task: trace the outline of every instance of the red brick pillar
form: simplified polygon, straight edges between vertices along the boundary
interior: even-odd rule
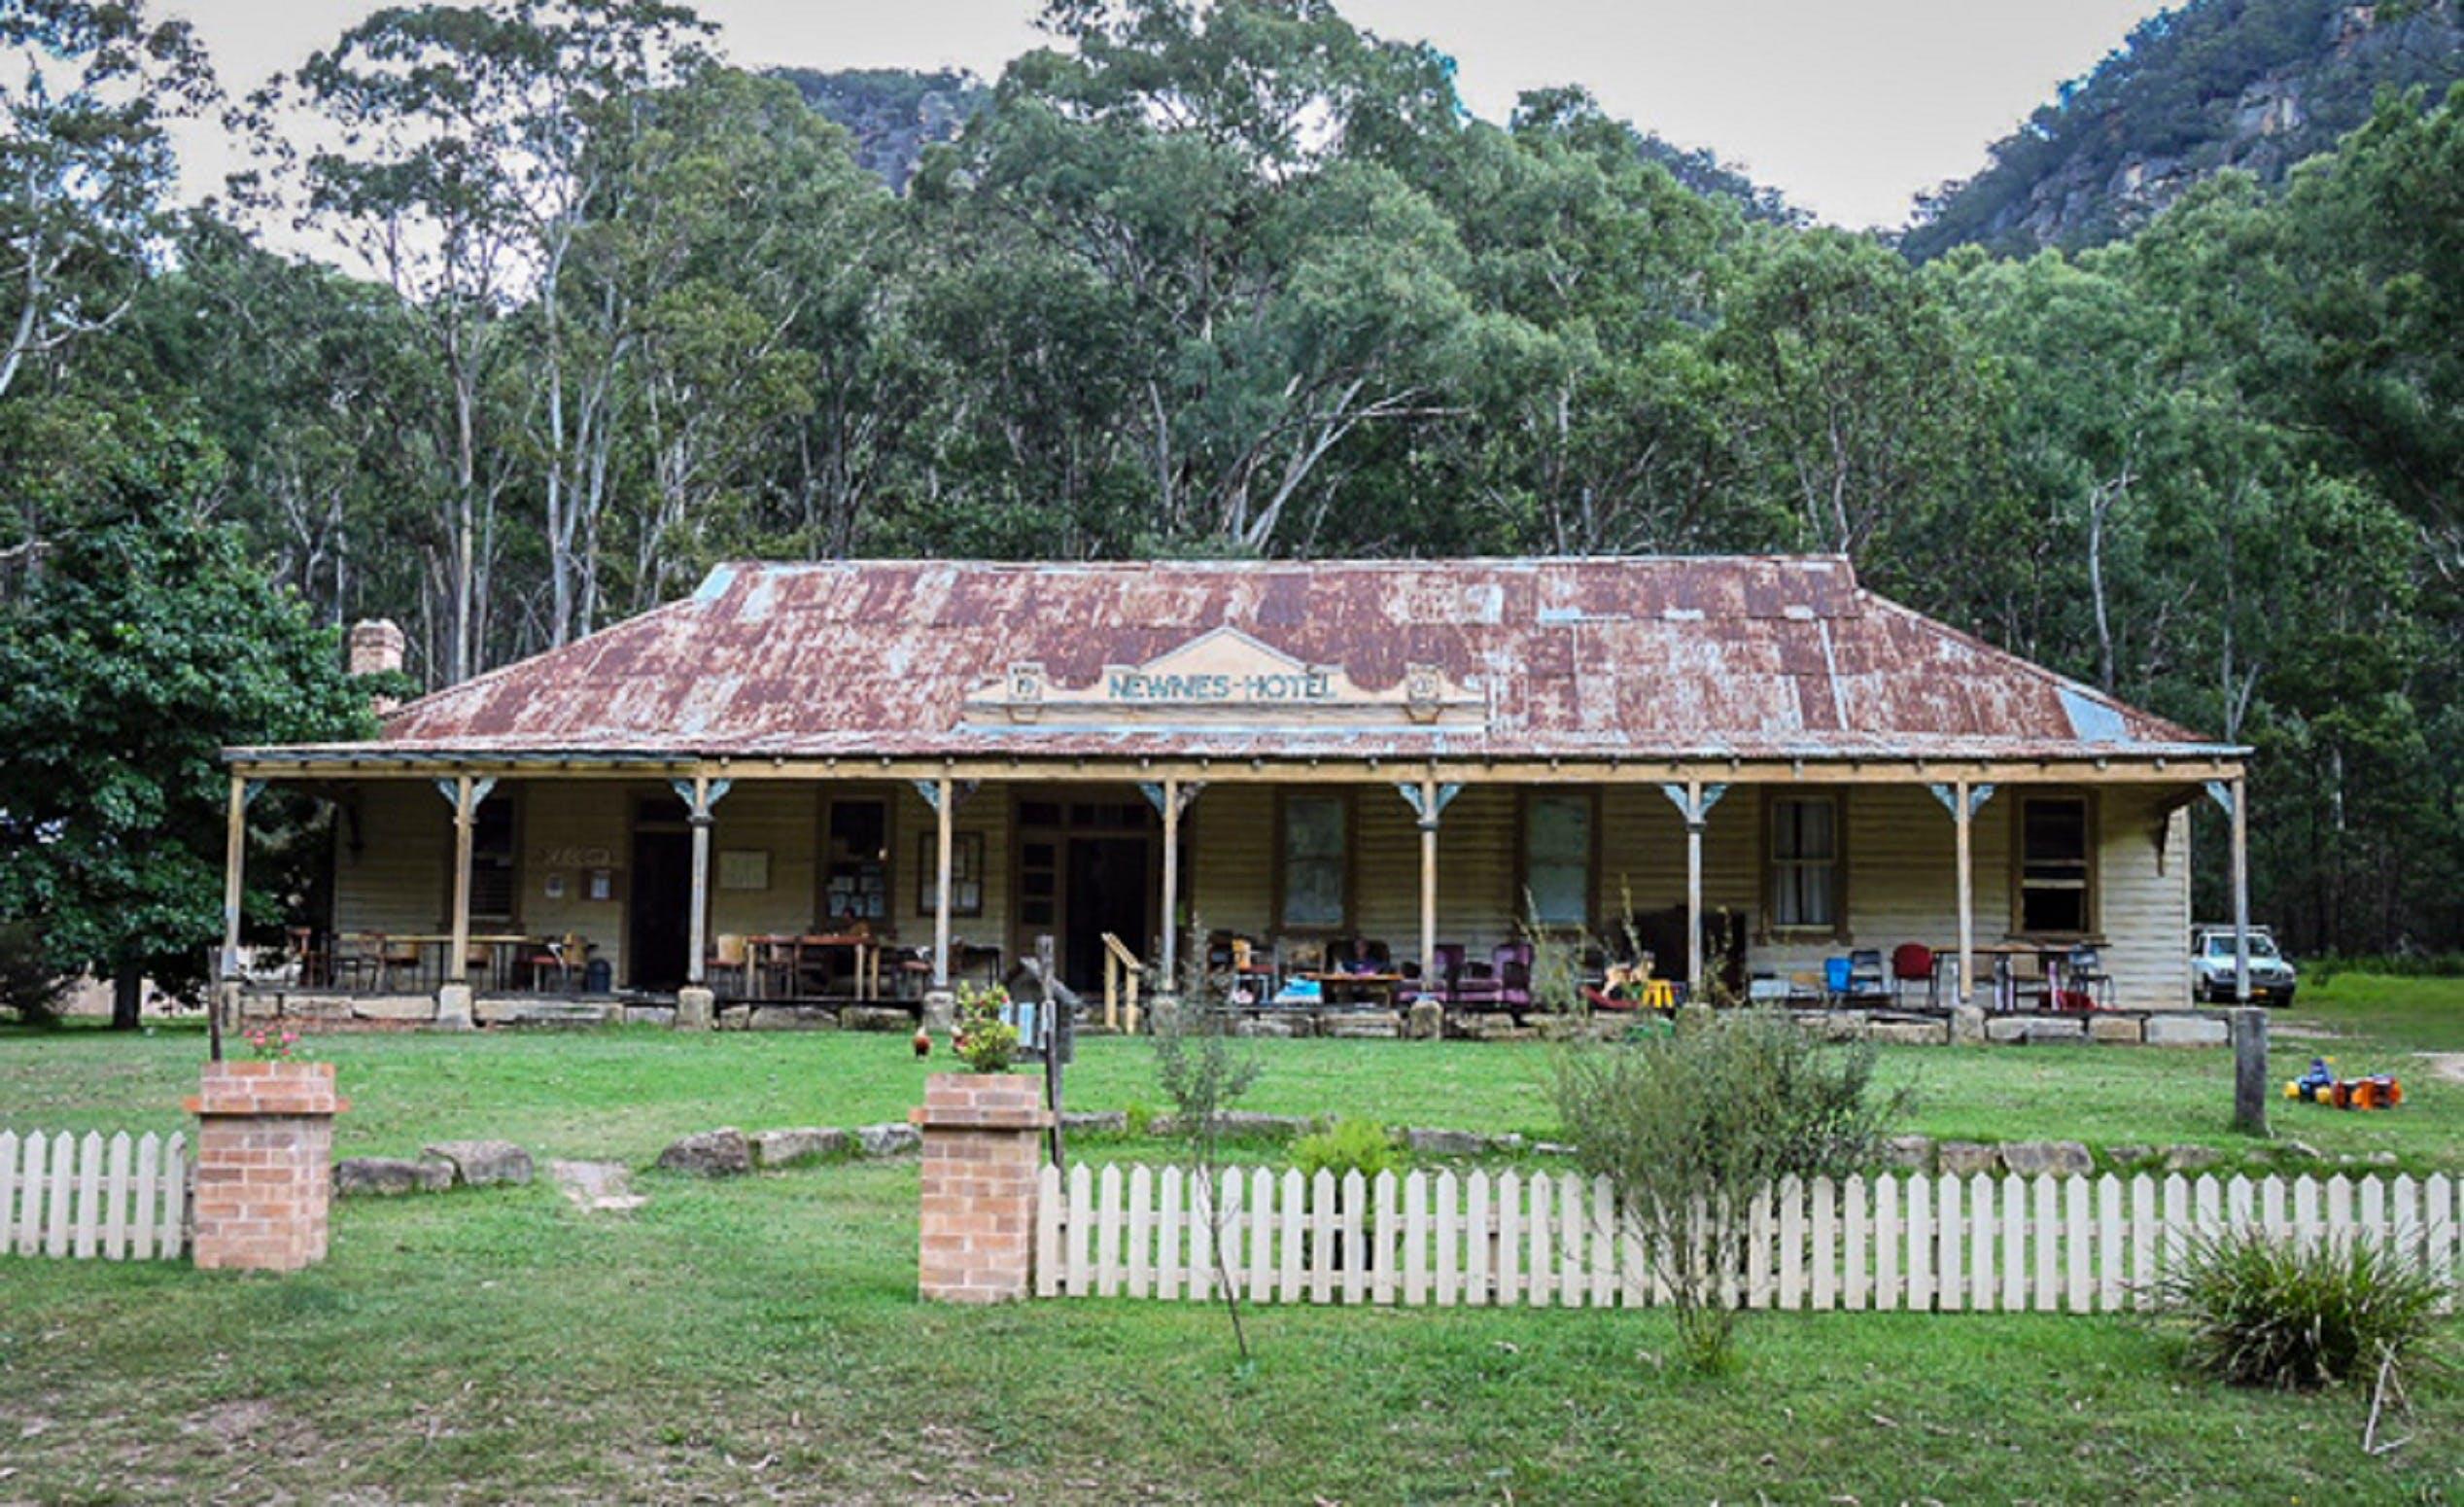
[[[199,1094],[186,1104],[199,1118],[194,1180],[192,1259],[198,1269],[295,1271],[323,1260],[327,1253],[330,1192],[332,1116],[348,1106],[335,1093],[332,1064],[297,1061],[230,1061],[207,1066]]]
[[[989,1303],[1023,1298],[1030,1292],[1037,1177],[1042,1162],[1041,1135],[1052,1125],[1052,1113],[1042,1104],[1039,1079],[1022,1075],[958,1073],[928,1076],[925,1104],[910,1113],[922,1138],[920,1295],[930,1302]]]

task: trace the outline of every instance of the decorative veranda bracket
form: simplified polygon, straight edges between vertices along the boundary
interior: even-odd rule
[[[1440,784],[1433,788],[1433,796],[1424,809],[1423,789],[1419,783],[1398,783],[1396,789],[1414,812],[1422,828],[1435,830],[1444,810],[1464,788],[1458,783]]]
[[[2228,818],[2235,816],[2236,802],[2236,790],[2229,782],[2211,780],[2204,784],[2205,793]]]
[[[1203,781],[1189,781],[1178,784],[1175,809],[1167,813],[1165,809],[1166,793],[1164,784],[1158,782],[1141,782],[1138,789],[1160,816],[1164,815],[1176,816],[1183,815],[1206,786]]]
[[[953,814],[963,807],[979,789],[980,781],[973,779],[952,781],[952,808]],[[929,808],[938,812],[940,803],[939,781],[920,778],[911,780],[911,784]]]
[[[473,809],[486,799],[499,782],[496,776],[474,777],[470,782],[470,802]],[[434,784],[445,800],[459,809],[462,799],[459,779],[450,777],[434,779]]]
[[[1937,783],[1928,785],[1927,789],[1955,820],[1959,817],[1957,788],[1951,785]],[[1996,792],[1997,787],[1993,784],[1977,784],[1968,789],[1969,803],[1968,816],[1973,818]]]
[[[733,781],[726,779],[711,780],[700,788],[693,779],[677,778],[670,781],[671,788],[687,808],[689,822],[707,824],[712,820],[712,809],[732,790]]]
[[[1678,809],[1688,828],[1699,828],[1706,823],[1709,812],[1724,795],[1729,787],[1726,783],[1706,784],[1699,787],[1699,796],[1695,792],[1696,788],[1675,783],[1663,783],[1660,788],[1665,795]]]

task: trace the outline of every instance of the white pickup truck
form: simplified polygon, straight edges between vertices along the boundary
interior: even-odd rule
[[[2194,927],[2192,936],[2195,997],[2202,1002],[2224,1004],[2236,1003],[2236,953],[2234,929],[2230,925]],[[2251,1002],[2273,1006],[2289,1005],[2294,999],[2298,979],[2293,964],[2282,957],[2269,928],[2252,926],[2249,935]]]

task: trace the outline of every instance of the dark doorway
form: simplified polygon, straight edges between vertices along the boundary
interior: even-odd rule
[[[691,840],[687,831],[644,827],[635,831],[629,915],[630,961],[626,983],[634,990],[665,993],[680,989],[686,980],[689,931]]]
[[[1101,934],[1111,931],[1135,953],[1145,954],[1150,928],[1149,839],[1143,836],[1071,836],[1068,840],[1064,906],[1067,928],[1063,972],[1070,985],[1083,993],[1100,992],[1104,954]]]

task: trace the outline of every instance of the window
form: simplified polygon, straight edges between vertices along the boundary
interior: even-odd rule
[[[881,799],[854,798],[831,800],[827,810],[823,913],[830,921],[885,921],[888,908],[888,806]]]
[[[1839,803],[1835,795],[1776,797],[1770,805],[1770,911],[1773,927],[1784,929],[1837,929],[1841,918]]]
[[[1280,821],[1281,926],[1292,928],[1334,929],[1346,925],[1348,803],[1344,796],[1325,794],[1289,794],[1282,802]]]
[[[1578,928],[1589,925],[1593,849],[1593,801],[1588,793],[1534,793],[1526,797],[1523,812],[1523,891],[1533,926]]]
[[[952,866],[952,910],[954,917],[979,917],[983,915],[984,834],[979,831],[953,832]],[[919,832],[917,868],[919,896],[916,912],[924,917],[934,916],[937,906],[938,875],[937,830]]]
[[[469,916],[475,922],[509,923],[515,919],[517,847],[513,804],[509,796],[493,794],[479,803],[473,817]]]
[[[2091,824],[2088,801],[2080,796],[2027,796],[2018,803],[2020,873],[2018,887],[2018,930],[2023,934],[2080,934],[2091,929],[2092,903]]]

